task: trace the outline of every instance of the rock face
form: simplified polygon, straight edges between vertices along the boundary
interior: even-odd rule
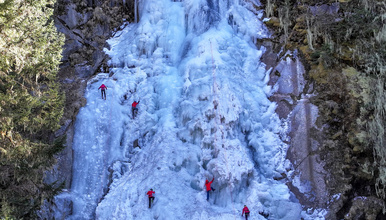
[[[361,5],[360,1],[303,1],[301,5],[294,1],[261,0],[266,6],[267,19],[266,24],[272,31],[272,38],[262,43],[268,49],[264,58],[272,69],[270,84],[277,87],[277,93],[270,98],[278,103],[277,111],[281,118],[286,120],[291,128],[288,157],[294,164],[294,178],[288,178],[288,184],[305,208],[325,208],[329,211],[324,218],[329,219],[386,219],[383,213],[385,209],[384,194],[384,186],[380,191],[378,179],[382,179],[381,168],[377,166],[377,156],[372,152],[377,152],[373,144],[368,122],[372,120],[374,113],[372,107],[371,87],[376,87],[375,79],[362,74],[356,63],[353,53],[349,48],[354,47],[354,41],[336,42],[316,31],[325,28],[331,32],[330,36],[339,33],[345,15],[352,13],[352,7],[355,2]],[[325,46],[335,44],[338,50],[326,52]],[[304,64],[304,70],[297,64],[299,60]],[[292,69],[291,74],[286,74],[287,69]],[[361,41],[368,41],[362,36]]]
[[[270,100],[276,102],[278,106],[276,111],[281,119],[286,121],[291,131],[289,134],[290,140],[285,140],[290,145],[287,155],[294,167],[293,168],[292,176],[288,177],[288,185],[292,191],[303,205],[307,208],[326,208],[326,203],[328,196],[325,181],[327,173],[324,169],[324,163],[321,159],[319,148],[323,136],[321,130],[316,123],[319,115],[318,108],[310,102],[310,98],[317,94],[314,94],[313,83],[305,79],[306,73],[297,50],[293,51],[287,51],[281,58],[273,59],[279,55],[273,51],[274,47],[271,42],[267,41],[262,44],[268,49],[263,58],[267,65],[267,69],[271,69],[270,79],[269,84],[277,90],[270,98]]]

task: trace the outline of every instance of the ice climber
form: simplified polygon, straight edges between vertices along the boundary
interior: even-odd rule
[[[244,207],[242,211],[242,217],[245,212],[245,219],[248,220],[248,215],[249,217],[250,212],[247,206],[245,204]]]
[[[214,181],[214,176],[212,180],[212,181],[209,182],[206,178],[205,185],[207,192],[207,200],[209,200],[209,193],[211,190],[215,191],[215,189],[211,187],[212,182]]]
[[[147,193],[149,200],[149,208],[151,208],[151,204],[154,202],[154,198],[156,198],[152,195],[155,194],[155,190],[154,192],[153,189],[150,189]]]
[[[136,107],[139,103],[141,101],[136,102],[135,100],[132,104],[132,115],[134,120],[135,116],[135,113],[134,115],[135,111],[138,113],[138,108]]]
[[[106,91],[104,91],[108,89],[107,88],[103,83],[98,89],[98,90],[101,89],[102,100],[103,99],[107,100],[106,99]]]

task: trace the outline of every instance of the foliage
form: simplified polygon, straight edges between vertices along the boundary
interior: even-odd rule
[[[309,11],[307,16],[311,21],[310,27],[312,36],[315,40],[311,45],[317,49],[322,51],[326,49],[316,42],[319,37],[319,41],[329,45],[334,55],[334,58],[354,66],[370,74],[378,74],[382,72],[381,66],[378,61],[384,62],[386,54],[386,48],[385,44],[386,40],[385,36],[381,34],[385,31],[386,7],[386,3],[381,1],[372,0],[366,1],[353,0],[348,3],[341,3],[339,6],[339,11],[335,13],[328,12],[316,14]],[[328,67],[333,68],[337,63]],[[385,73],[383,69],[383,74]]]
[[[63,113],[63,106],[64,94],[59,93],[59,86],[56,81],[56,75],[60,61],[64,38],[57,33],[52,19],[54,0],[2,0],[0,4],[0,132],[0,218],[6,218],[27,219],[34,218],[34,210],[40,206],[41,202],[51,194],[52,190],[43,183],[44,171],[53,164],[53,154],[57,152],[58,147],[52,142],[53,132],[59,128],[59,120]]]

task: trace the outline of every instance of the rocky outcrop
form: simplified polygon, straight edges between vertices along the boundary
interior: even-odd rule
[[[287,1],[263,0],[269,20],[265,22],[272,31],[273,38],[262,43],[268,48],[266,59],[269,68],[272,68],[270,84],[278,87],[278,91],[270,98],[278,103],[277,111],[281,118],[286,119],[291,128],[288,157],[294,165],[294,178],[288,178],[288,184],[296,196],[305,208],[324,208],[328,210],[325,219],[383,219],[385,203],[380,193],[383,189],[376,189],[380,171],[375,162],[376,158],[367,127],[367,120],[372,118],[370,88],[376,86],[375,79],[362,73],[354,63],[359,61],[354,59],[355,46],[350,44],[354,42],[355,36],[340,45],[335,44],[339,55],[325,45],[334,43],[331,36],[338,36],[347,32],[341,33],[345,10],[353,10],[353,1],[304,1],[300,4],[294,1]],[[324,38],[321,31],[331,31],[330,38]],[[286,74],[286,68],[292,69],[292,75]],[[303,65],[298,65],[299,59]],[[303,70],[298,66],[305,66]]]
[[[290,146],[287,153],[287,158],[293,163],[293,171],[291,176],[287,177],[287,184],[305,208],[327,208],[326,202],[328,197],[325,181],[327,177],[327,172],[324,168],[324,162],[321,158],[320,145],[322,144],[323,136],[321,125],[317,124],[317,119],[319,116],[319,109],[309,100],[316,95],[314,89],[313,82],[306,80],[306,72],[297,50],[291,51],[287,51],[281,58],[275,50],[276,44],[266,39],[262,44],[267,50],[263,57],[263,61],[267,64],[267,69],[270,70],[270,78],[269,85],[275,88],[276,92],[270,97],[270,100],[276,102],[278,106],[276,111],[281,119],[287,122],[290,131],[289,135],[290,139],[285,141]]]

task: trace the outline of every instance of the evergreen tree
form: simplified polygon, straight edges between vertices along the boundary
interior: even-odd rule
[[[63,106],[64,94],[60,94],[56,76],[61,58],[62,46],[65,38],[57,32],[52,19],[54,8],[55,0],[2,0],[0,4],[0,218],[30,219],[35,218],[34,211],[39,208],[43,200],[52,196],[53,189],[43,183],[44,172],[54,163],[53,155],[62,148],[52,140],[53,132],[59,128],[59,121],[63,113]]]

